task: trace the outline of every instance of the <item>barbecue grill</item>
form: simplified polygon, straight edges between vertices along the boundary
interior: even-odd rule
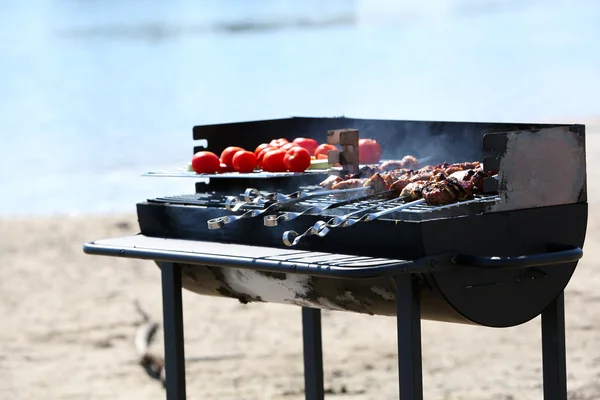
[[[497,171],[497,175],[484,178],[483,191],[468,200],[433,207],[425,202],[396,199],[350,190],[342,196],[322,190],[318,185],[332,170],[289,173],[220,174],[201,182],[198,174],[186,172],[152,172],[151,176],[186,177],[196,180],[195,193],[154,198],[137,204],[140,234],[85,243],[84,252],[91,254],[154,260],[162,270],[167,388],[168,399],[185,399],[181,287],[200,295],[228,297],[244,302],[278,302],[302,307],[306,399],[324,398],[320,310],[325,309],[397,317],[400,399],[422,399],[420,319],[501,328],[515,326],[542,315],[544,399],[565,399],[567,395],[563,292],[582,254],[587,222],[585,126],[570,124],[547,124],[374,120],[343,118],[292,118],[193,127],[193,138],[217,153],[230,144],[250,148],[274,138],[313,137],[322,143],[328,130],[355,129],[364,137],[376,138],[381,144],[384,159],[396,159],[408,153],[432,163],[482,160],[485,171]]]

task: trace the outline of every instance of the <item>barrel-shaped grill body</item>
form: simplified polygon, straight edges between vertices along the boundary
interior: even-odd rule
[[[359,128],[362,137],[374,137],[383,144],[385,158],[396,158],[408,154],[433,159],[432,163],[480,160],[499,169],[497,201],[426,212],[400,212],[381,219],[334,230],[325,237],[308,237],[296,247],[300,250],[408,260],[449,253],[487,257],[519,256],[552,252],[557,249],[583,247],[587,223],[587,202],[585,184],[584,128],[580,126],[436,122],[295,118],[283,120],[195,127],[194,139],[208,139],[208,148],[217,151],[229,145],[240,145],[248,148],[277,137],[311,136],[323,142],[326,129]],[[536,317],[566,286],[575,269],[577,261],[526,268],[496,268],[492,266],[468,266],[457,264],[452,268],[437,270],[434,265],[415,274],[420,285],[422,319],[499,327],[514,326]],[[392,276],[369,279],[341,279],[233,268],[226,268],[184,264],[182,275],[184,288],[199,294],[236,298],[243,302],[264,301],[388,316],[396,315],[395,286]],[[302,232],[319,220],[324,220],[324,215],[304,215],[275,227],[265,227],[262,218],[244,219],[218,230],[209,230],[206,222],[211,218],[232,214],[224,208],[199,205],[193,202],[152,199],[137,205],[141,233],[148,236],[242,244],[289,249],[281,241],[283,231],[292,230]],[[212,179],[210,184],[197,183],[197,194],[204,193],[238,195],[247,187],[269,190],[283,184],[267,179],[250,183],[239,179]],[[299,184],[314,184],[298,176],[294,182],[296,191]],[[530,152],[530,159],[522,157]]]

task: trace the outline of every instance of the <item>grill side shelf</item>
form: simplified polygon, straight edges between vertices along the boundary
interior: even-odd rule
[[[169,262],[181,262],[219,267],[230,267],[343,279],[368,279],[408,273],[417,273],[434,272],[454,267],[495,268],[524,268],[542,265],[562,264],[579,260],[583,254],[581,248],[569,248],[551,252],[513,257],[492,257],[455,254],[446,254],[410,260],[400,260],[280,249],[274,248],[176,239],[156,238],[138,235],[102,240],[84,244],[84,252],[89,254],[142,259]]]

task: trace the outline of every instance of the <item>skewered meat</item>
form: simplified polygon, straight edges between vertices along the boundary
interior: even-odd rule
[[[368,179],[359,179],[353,178],[355,179],[349,179],[338,182],[333,185],[332,185],[331,189],[334,190],[346,189],[362,187],[363,185],[367,180]]]
[[[404,168],[402,161],[394,160],[388,160],[390,161],[386,161],[381,164],[381,170],[384,171],[390,171],[399,169]]]
[[[380,166],[365,166],[356,174],[346,176],[345,179],[337,177],[330,177],[320,185],[330,185],[331,189],[343,189],[363,187],[367,187],[370,191],[379,193],[389,190],[393,190],[408,201],[422,198],[430,205],[441,205],[473,198],[474,194],[482,191],[484,178],[490,175],[490,171],[484,171],[482,163],[478,161],[450,164],[446,163],[424,166],[416,170],[406,168],[415,165],[414,161],[408,156],[399,161],[387,161]]]
[[[376,173],[370,178],[366,180],[362,186],[367,187],[371,188],[370,189],[373,193],[377,193],[382,192],[388,190],[388,186],[385,181],[379,173]]]
[[[402,179],[402,178],[393,182],[390,186],[390,190],[393,190],[399,193],[403,191],[402,190],[411,182],[407,179]]]
[[[420,198],[422,190],[425,185],[425,182],[410,182],[403,188],[401,192],[399,197],[401,197],[408,201],[416,200]]]
[[[414,156],[408,155],[399,160],[392,160],[382,163],[381,168],[382,171],[389,171],[399,169],[412,169],[418,166],[419,162]]]
[[[358,179],[369,178],[374,175],[374,174],[382,171],[380,167],[376,166],[362,166],[357,173],[349,175],[344,178],[349,179]]]
[[[344,180],[342,178],[336,175],[330,175],[330,176],[320,183],[319,185],[324,188],[329,190],[330,189],[337,183],[341,182]]]
[[[429,205],[442,205],[471,198],[473,197],[472,184],[470,181],[458,181],[453,178],[449,178],[436,182],[430,182],[422,188],[421,195]]]
[[[404,165],[404,168],[408,168],[412,169],[417,167],[419,164],[419,163],[418,159],[411,155],[405,155],[407,156],[403,157],[402,161]]]
[[[424,181],[437,180],[438,175],[444,173],[444,170],[440,168],[435,168],[437,169],[433,169],[423,172],[419,172],[411,177],[410,180],[412,182],[420,181]]]
[[[481,191],[483,188],[483,179],[488,175],[480,170],[470,169],[468,170],[458,171],[450,175],[449,178],[455,179],[460,182],[470,182],[471,184],[472,190],[477,191]]]
[[[395,179],[391,174],[383,174],[382,177],[388,189],[389,189],[392,184],[394,183]]]
[[[476,162],[472,162],[456,163],[451,165],[446,168],[445,169],[446,174],[449,175],[453,174],[454,172],[471,169],[478,169],[481,163],[477,161]]]

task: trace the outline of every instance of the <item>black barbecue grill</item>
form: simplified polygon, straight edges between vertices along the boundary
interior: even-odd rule
[[[306,399],[323,399],[320,309],[327,309],[397,317],[398,324],[399,389],[401,399],[422,399],[420,319],[498,327],[512,327],[542,315],[544,399],[567,399],[563,292],[582,254],[587,222],[585,134],[584,125],[479,123],[373,120],[340,118],[293,118],[193,127],[194,140],[206,139],[209,149],[217,152],[230,145],[251,148],[275,138],[312,137],[322,142],[329,129],[358,129],[361,136],[376,138],[382,145],[385,160],[410,154],[433,163],[481,160],[486,170],[499,172],[485,181],[483,192],[468,200],[434,207],[423,202],[371,195],[360,191],[311,197],[323,190],[317,185],[335,170],[290,174],[230,174],[211,177],[208,182],[196,182],[196,193],[150,199],[136,205],[141,234],[86,243],[85,253],[154,260],[162,270],[167,386],[168,399],[185,398],[181,287],[198,294],[235,298],[242,302],[275,302],[301,306],[303,315]],[[155,176],[200,178],[193,173],[151,173]]]

